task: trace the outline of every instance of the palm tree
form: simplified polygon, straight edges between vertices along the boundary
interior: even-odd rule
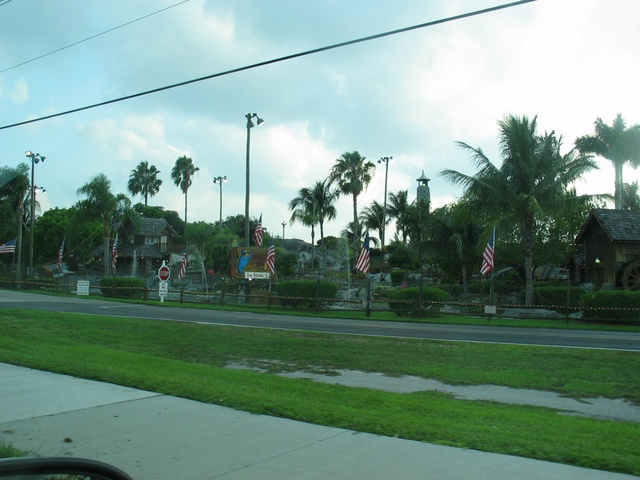
[[[2,167],[0,170],[0,197],[9,201],[16,213],[17,229],[15,258],[17,259],[16,274],[18,280],[20,282],[21,268],[23,225],[25,216],[25,205],[31,205],[28,201],[30,188],[29,169],[25,163],[21,163],[16,167]]]
[[[370,161],[365,161],[366,157],[361,156],[357,151],[343,153],[336,161],[329,174],[329,182],[337,185],[340,193],[352,195],[353,207],[353,224],[356,228],[355,235],[355,239],[359,239],[360,235],[358,217],[357,198],[367,187],[371,181],[375,170],[375,164]]]
[[[387,211],[389,218],[392,218],[396,220],[396,233],[400,232],[403,245],[406,245],[407,238],[409,230],[409,224],[407,216],[407,213],[409,209],[408,194],[408,190],[401,190],[396,193],[389,193],[389,203],[387,207]]]
[[[110,258],[111,256],[109,251],[111,235],[114,224],[122,219],[131,212],[131,201],[123,194],[114,195],[111,190],[111,182],[105,174],[100,173],[78,189],[76,194],[85,196],[86,198],[78,203],[79,210],[85,217],[92,218],[99,218],[102,224],[103,230],[103,273],[106,278],[109,274]]]
[[[599,117],[595,122],[595,134],[576,138],[575,145],[582,154],[594,154],[606,158],[613,163],[615,170],[615,209],[623,209],[623,167],[626,162],[636,169],[640,164],[640,125],[635,125],[628,128],[619,113],[610,125],[606,125]]]
[[[192,183],[192,179],[195,173],[199,171],[199,168],[194,166],[192,159],[183,155],[177,159],[171,173],[171,177],[175,185],[179,187],[185,196],[185,213],[184,217],[185,225],[187,222],[187,205],[188,207],[187,194],[188,190]]]
[[[450,181],[466,188],[466,195],[481,202],[493,224],[497,223],[510,224],[519,232],[524,260],[525,284],[525,304],[533,304],[533,249],[538,221],[559,206],[568,186],[589,170],[597,167],[590,156],[578,155],[573,151],[563,157],[560,153],[561,143],[553,133],[541,135],[537,134],[537,118],[520,117],[509,115],[499,123],[502,164],[499,169],[488,159],[480,148],[474,148],[462,142],[458,142],[459,146],[470,153],[478,171],[473,177],[453,170],[446,169],[440,174]],[[487,224],[487,230],[494,226]]]
[[[133,195],[141,194],[144,198],[144,205],[148,206],[148,196],[153,196],[159,192],[159,189],[163,181],[157,177],[160,172],[154,165],[149,166],[148,161],[142,161],[130,174],[127,186],[129,192]]]
[[[291,200],[288,205],[289,208],[292,212],[290,219],[291,223],[299,222],[306,226],[311,227],[312,261],[312,265],[313,265],[315,254],[315,226],[318,222],[318,216],[312,188],[304,187],[299,190],[298,196]]]
[[[312,186],[311,190],[315,211],[320,229],[320,244],[324,246],[324,224],[326,221],[335,219],[337,215],[337,210],[334,204],[335,204],[339,194],[337,190],[332,189],[330,183],[326,180],[318,181]]]
[[[388,222],[388,218],[385,223],[384,206],[375,200],[374,200],[370,206],[364,208],[360,215],[361,223],[368,229],[373,230],[377,230],[380,238],[382,237],[384,227]]]

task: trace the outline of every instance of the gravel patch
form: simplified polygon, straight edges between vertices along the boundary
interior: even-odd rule
[[[380,373],[371,373],[349,370],[336,370],[337,375],[327,375],[305,371],[275,373],[281,377],[305,379],[324,383],[371,389],[404,394],[425,391],[435,391],[453,395],[456,399],[483,401],[491,401],[499,403],[538,406],[554,409],[564,414],[619,421],[627,421],[640,423],[640,407],[624,399],[588,398],[576,399],[565,397],[553,392],[528,389],[521,389],[492,385],[456,386],[433,380],[412,376],[393,377]],[[239,364],[228,365],[229,368],[249,369],[259,371],[266,371]]]

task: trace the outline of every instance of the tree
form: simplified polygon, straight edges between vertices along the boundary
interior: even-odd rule
[[[637,211],[640,210],[640,190],[639,185],[637,181],[630,184],[627,183],[623,184],[623,191],[622,210],[633,210]]]
[[[353,211],[353,224],[356,229],[353,236],[356,240],[360,238],[360,234],[358,218],[357,198],[367,187],[371,181],[375,170],[375,164],[370,161],[365,161],[366,157],[361,156],[357,151],[343,153],[336,161],[329,174],[329,182],[337,185],[339,192],[343,194],[352,195]]]
[[[130,174],[127,186],[129,192],[133,195],[141,194],[144,199],[144,205],[148,206],[148,196],[153,196],[159,192],[159,189],[163,181],[157,177],[160,172],[154,165],[149,166],[148,161],[142,161]]]
[[[380,239],[382,238],[383,228],[388,223],[388,219],[385,223],[384,212],[384,206],[375,200],[369,206],[364,208],[360,215],[360,220],[365,227],[370,230],[377,230]]]
[[[387,207],[388,217],[396,220],[396,233],[400,233],[403,245],[406,245],[409,228],[408,219],[406,214],[409,208],[408,195],[408,190],[401,190],[396,193],[389,193],[389,203]]]
[[[123,194],[114,195],[111,191],[111,182],[105,174],[100,173],[78,189],[76,194],[86,197],[85,199],[80,201],[77,206],[84,218],[99,218],[102,226],[103,244],[103,273],[106,278],[109,274],[110,260],[111,257],[109,249],[112,230],[116,221],[121,221],[127,216],[132,215],[131,203],[129,199]]]
[[[315,226],[318,222],[318,216],[312,188],[304,187],[298,191],[298,196],[291,200],[288,205],[289,208],[292,212],[290,219],[291,224],[298,222],[302,223],[305,226],[311,227],[312,261],[312,265],[313,265],[315,253]]]
[[[16,214],[16,220],[17,228],[15,257],[17,261],[16,271],[18,280],[20,279],[21,269],[23,227],[25,215],[25,204],[31,204],[28,201],[30,188],[29,171],[28,167],[24,162],[15,167],[2,167],[0,170],[0,198],[4,199],[10,203]]]
[[[623,209],[623,165],[628,164],[636,169],[640,164],[640,125],[635,125],[628,128],[619,113],[610,125],[606,125],[599,117],[595,122],[595,133],[577,138],[575,142],[576,148],[583,154],[594,154],[605,158],[611,161],[615,169],[615,209]]]
[[[312,186],[311,192],[314,205],[315,214],[320,228],[320,242],[324,247],[324,224],[326,221],[335,219],[337,215],[337,210],[334,204],[338,197],[338,193],[336,190],[332,189],[330,183],[326,180],[318,181]]]
[[[187,194],[190,186],[191,186],[193,177],[199,170],[199,168],[194,166],[192,158],[182,156],[177,159],[171,173],[171,177],[175,185],[179,187],[184,194],[185,198],[185,213],[184,217],[185,225],[187,222],[188,198]]]
[[[533,304],[533,253],[538,222],[549,213],[560,207],[567,187],[596,165],[590,156],[580,155],[573,151],[564,156],[560,154],[561,143],[553,133],[541,135],[537,133],[537,116],[532,119],[510,115],[499,122],[502,164],[499,169],[488,159],[480,148],[474,148],[462,142],[457,144],[469,153],[479,172],[471,176],[447,169],[440,174],[453,183],[465,187],[466,195],[481,202],[489,220],[485,230],[491,229],[496,224],[507,225],[519,232],[524,260],[525,290],[525,304]]]

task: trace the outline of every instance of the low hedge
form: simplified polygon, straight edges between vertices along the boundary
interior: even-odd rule
[[[534,287],[533,292],[534,303],[537,305],[555,307],[557,307],[553,309],[563,314],[567,306],[567,285],[563,286],[554,286]],[[583,288],[573,287],[569,289],[569,307],[578,308],[581,304],[581,297],[584,292]],[[524,289],[520,294],[521,303],[524,303],[525,293],[524,295]]]
[[[601,291],[590,293],[584,293],[581,297],[581,301],[583,308],[583,318],[588,319],[593,319],[605,322],[609,321],[614,322],[623,322],[636,323],[640,321],[640,292],[624,290],[601,290]]]
[[[113,298],[143,298],[144,296],[145,285],[144,280],[130,277],[110,277],[101,279],[100,284],[101,291],[103,296]]]
[[[309,281],[290,281],[278,283],[277,288],[277,294],[280,300],[280,305],[288,307],[304,307],[315,308],[317,298],[321,306],[332,302],[336,299],[338,288],[335,283],[323,281],[319,282],[311,280]]]
[[[419,316],[428,315],[441,310],[443,302],[446,302],[449,298],[449,294],[445,291],[436,287],[429,287],[423,288],[421,297],[419,287],[408,287],[389,292],[389,307],[397,316]],[[420,298],[422,298],[422,302],[420,304]]]

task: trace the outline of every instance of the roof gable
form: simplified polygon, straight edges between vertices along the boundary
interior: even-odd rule
[[[636,211],[604,209],[595,209],[590,214],[577,236],[575,243],[580,244],[584,243],[593,231],[597,228],[601,229],[607,237],[613,243],[640,243],[640,212]]]

